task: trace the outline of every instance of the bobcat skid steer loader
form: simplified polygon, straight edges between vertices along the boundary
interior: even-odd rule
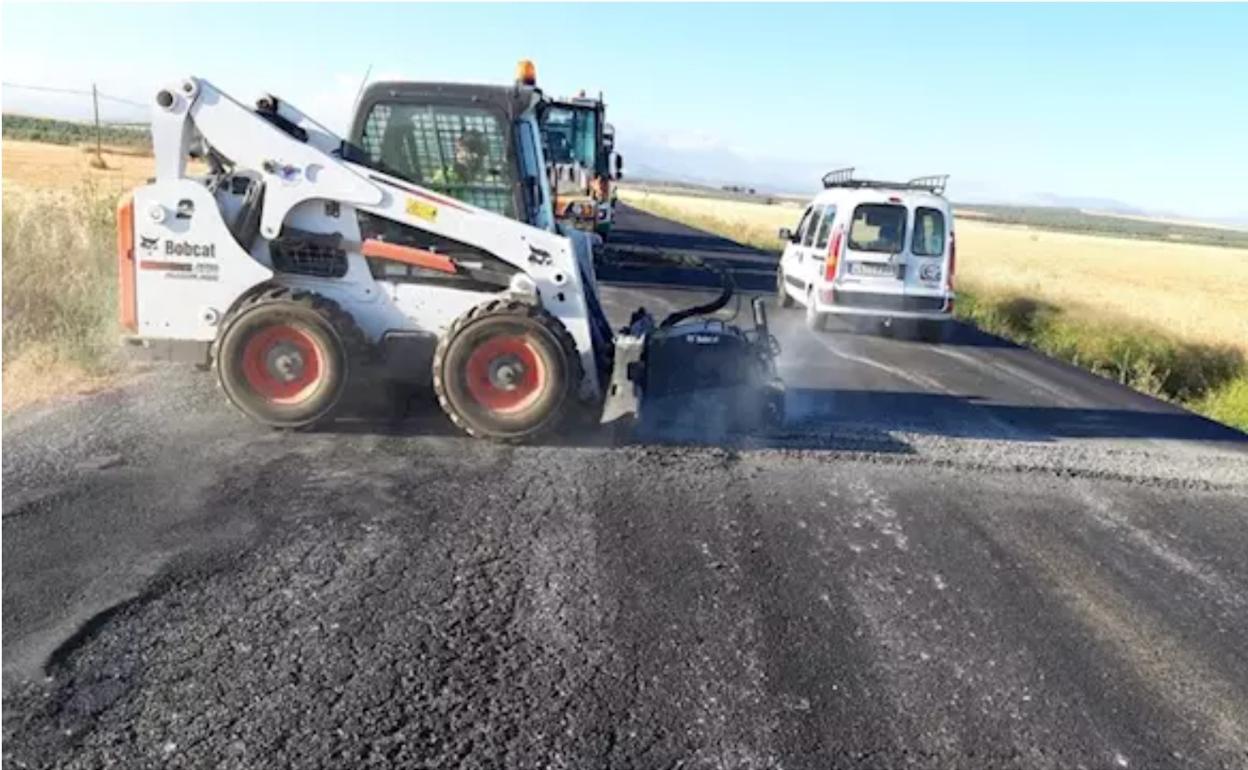
[[[556,225],[536,111],[542,96],[528,77],[508,86],[414,83],[375,83],[360,98],[350,141],[345,141],[285,102],[268,95],[249,108],[202,79],[190,77],[154,94],[152,128],[157,177],[123,197],[118,209],[119,311],[127,345],[142,357],[212,365],[228,400],[260,424],[297,429],[329,421],[352,384],[367,376],[432,387],[443,410],[468,434],[509,441],[529,440],[557,426],[579,406],[611,420],[645,411],[647,380],[654,380],[661,354],[647,367],[647,340],[653,336],[643,321],[622,337],[629,354],[616,363],[615,339],[598,299],[589,235]],[[718,364],[732,380],[774,386],[774,369],[768,370],[770,335]],[[720,324],[723,339],[745,340],[743,331]],[[192,157],[207,165],[205,174],[188,174]]]

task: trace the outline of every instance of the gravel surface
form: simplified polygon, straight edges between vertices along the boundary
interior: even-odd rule
[[[772,310],[789,394],[789,424],[771,434],[619,446],[596,432],[563,437],[538,447],[502,447],[461,437],[424,401],[401,422],[362,415],[319,433],[271,433],[250,425],[224,405],[209,376],[174,367],[142,373],[117,390],[18,414],[5,422],[3,468],[4,758],[6,767],[280,767],[993,768],[1248,767],[1248,441],[1240,434],[968,329],[938,347],[840,329],[818,336],[802,329],[800,314]],[[607,269],[606,306],[616,322],[639,302],[660,311],[702,296],[665,284],[640,265]],[[619,237],[745,262],[738,247],[629,211]]]

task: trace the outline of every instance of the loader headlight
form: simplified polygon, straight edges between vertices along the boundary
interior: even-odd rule
[[[514,298],[534,302],[538,301],[539,294],[536,283],[529,275],[522,273],[517,273],[512,276],[509,285],[509,293]]]

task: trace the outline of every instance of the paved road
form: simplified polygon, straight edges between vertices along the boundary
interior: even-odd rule
[[[612,445],[595,435],[570,436],[540,447],[507,448],[461,438],[428,407],[399,423],[360,417],[318,434],[275,434],[249,426],[222,404],[208,377],[177,369],[151,371],[119,389],[7,419],[3,463],[4,755],[8,767],[935,767],[1248,767],[1248,445],[1240,435],[966,329],[939,347],[838,330],[808,335],[795,315],[772,311],[793,418],[783,430],[715,445]],[[669,283],[689,277],[629,265],[657,242],[765,275],[767,258],[638,213],[627,213],[618,236],[626,257],[604,299],[616,321],[638,302],[663,310],[702,295]]]

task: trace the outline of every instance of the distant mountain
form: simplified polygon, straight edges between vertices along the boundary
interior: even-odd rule
[[[752,187],[763,193],[811,193],[818,189],[821,176],[836,165],[835,161],[826,163],[750,157],[724,147],[711,144],[700,146],[677,146],[644,137],[631,137],[620,131],[620,152],[624,159],[625,178],[661,180],[716,187],[735,185]]]
[[[1248,211],[1241,211],[1226,217],[1222,217],[1214,220],[1223,224],[1243,228],[1248,226]]]
[[[1149,216],[1152,212],[1116,199],[1090,196],[1074,196],[1045,192],[1024,196],[1029,206],[1033,205],[1091,210],[1133,216]]]

